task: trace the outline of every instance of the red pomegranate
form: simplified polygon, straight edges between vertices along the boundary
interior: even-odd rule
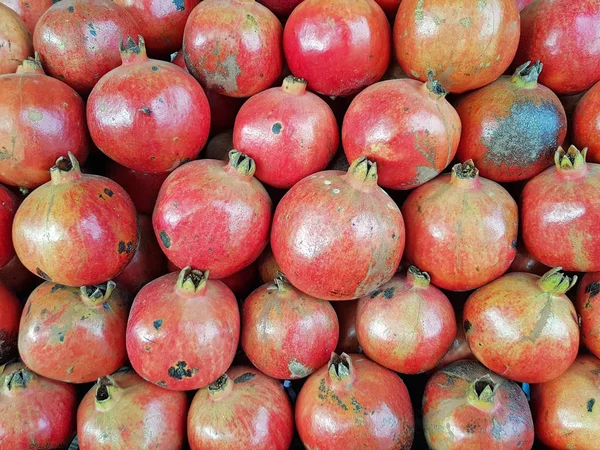
[[[594,163],[600,163],[600,143],[597,138],[600,134],[600,82],[598,82],[588,91],[581,97],[574,110],[572,118],[572,135],[573,143],[580,148],[588,147],[587,160]]]
[[[12,260],[15,255],[15,251],[12,239],[12,226],[15,214],[18,208],[18,199],[14,194],[2,185],[0,183],[0,269],[4,267]],[[0,164],[3,162],[0,159]]]
[[[81,163],[85,161],[90,143],[86,126],[85,105],[80,96],[65,83],[45,75],[39,59],[23,61],[16,74],[0,76],[0,103],[3,113],[0,123],[0,182],[29,189],[34,188],[50,180],[49,170],[57,159],[71,152]]]
[[[137,36],[139,32],[138,26],[127,10],[109,0],[62,0],[52,6],[39,21],[34,34],[34,47],[40,55],[43,66],[48,74],[65,82],[82,95],[87,95],[103,75],[120,65],[119,40],[130,36]]]
[[[257,262],[260,278],[263,283],[269,283],[276,278],[281,270],[274,257],[270,246],[271,245],[267,246],[258,259]]]
[[[0,75],[14,73],[20,64],[29,57],[33,56],[32,35],[23,21],[16,12],[4,4],[0,3]],[[6,90],[3,86],[2,90]]]
[[[256,167],[254,161],[238,151],[231,151],[229,164],[214,160],[202,160],[188,163],[172,173],[162,185],[153,215],[154,229],[162,249],[170,260],[178,267],[190,266],[210,271],[211,278],[223,278],[238,272],[258,258],[268,242],[272,205],[269,196],[262,185],[253,176]]]
[[[386,71],[391,56],[391,33],[389,23],[381,8],[372,0],[357,0],[350,2],[343,0],[304,0],[292,13],[286,23],[283,42],[286,59],[292,74],[306,80],[310,89],[328,96],[349,96],[378,81]]]
[[[600,434],[599,408],[596,404],[600,395],[600,381],[598,377],[600,370],[600,360],[590,355],[580,355],[569,369],[556,379],[545,383],[531,386],[531,404],[534,420],[536,435],[540,442],[553,449],[590,449],[597,445]]]
[[[0,2],[12,9],[18,14],[32,34],[38,21],[45,11],[51,7],[57,0],[37,0],[33,1],[29,0],[0,0]]]
[[[578,285],[575,305],[579,318],[581,333],[581,339],[583,343],[596,357],[600,357],[600,319],[598,312],[600,297],[597,297],[600,292],[600,272],[586,273]]]
[[[110,376],[101,377],[98,381],[87,393],[78,408],[77,417],[78,441],[80,448],[94,450],[111,448],[130,449],[143,449],[180,450],[185,443],[187,415],[189,404],[186,393],[166,390],[145,381],[132,370],[123,369]]]
[[[35,374],[31,371],[21,362],[13,362],[6,365],[0,365],[0,441],[4,449],[50,449],[67,448],[76,430],[76,417],[77,399],[74,387],[68,384],[48,379]]]
[[[0,269],[0,282],[13,292],[20,298],[26,298],[37,285],[42,284],[43,280],[34,275],[26,268],[22,264],[16,255],[15,255],[6,266]]]
[[[4,364],[10,360],[17,356],[17,341],[19,330],[19,322],[22,310],[22,306],[15,294],[0,281],[0,310],[2,313],[0,316],[0,365]]]
[[[328,300],[348,300],[362,297],[390,279],[397,269],[404,249],[405,233],[403,217],[395,203],[377,184],[377,165],[363,156],[353,162],[348,171],[326,171],[317,173],[298,182],[281,200],[274,215],[271,236],[271,246],[275,259],[292,284],[302,291],[316,298]]]
[[[145,379],[162,387],[177,390],[193,390],[208,386],[227,370],[233,360],[238,344],[240,329],[240,317],[237,302],[231,290],[218,280],[208,280],[208,272],[203,273],[186,267],[179,273],[174,272],[163,276],[144,286],[137,295],[132,306],[127,328],[127,352],[133,368]]]
[[[185,29],[183,40],[183,51],[186,64],[190,72],[206,89],[231,97],[249,97],[271,86],[281,74],[283,66],[283,58],[281,41],[282,27],[275,15],[262,5],[252,0],[204,0],[193,11],[189,17]]]
[[[587,90],[600,80],[600,48],[592,43],[600,39],[600,3],[596,0],[561,1],[545,0],[533,0],[521,13],[521,37],[514,64],[521,64],[527,61],[541,60],[544,65],[544,71],[540,76],[540,82],[558,94],[574,94]]]
[[[462,450],[471,449],[501,450],[506,449],[531,449],[534,439],[534,429],[532,415],[525,394],[517,384],[502,377],[491,371],[476,361],[459,361],[439,371],[430,378],[426,386],[423,399],[423,426],[428,445],[432,449]]]
[[[517,245],[517,252],[515,258],[509,267],[508,272],[526,272],[541,276],[545,274],[550,268],[541,263],[527,251],[523,244],[520,241]]]
[[[297,429],[303,443],[307,448],[356,449],[363,448],[376,449],[410,449],[413,441],[414,425],[413,410],[407,389],[402,380],[394,373],[359,355],[342,353],[341,357],[334,353],[329,363],[310,376],[302,388],[296,402],[295,412]]]
[[[551,165],[556,148],[563,143],[567,130],[567,119],[564,108],[556,95],[549,89],[536,82],[542,69],[542,64],[538,61],[533,64],[527,62],[518,68],[512,76],[502,76],[493,83],[461,97],[455,105],[463,126],[457,156],[460,161],[473,160],[482,176],[498,182],[510,182],[530,179]]]
[[[293,412],[288,398],[280,383],[266,376],[254,368],[237,366],[231,368],[213,383],[197,392],[193,399],[188,417],[188,433],[189,443],[192,450],[233,450],[245,448],[259,448],[275,450],[286,450],[290,447],[294,430]],[[232,418],[244,418],[239,421],[232,420]]]
[[[509,273],[479,289],[469,297],[463,312],[463,326],[470,347],[477,359],[491,370],[512,380],[529,383],[542,383],[556,378],[570,366],[577,355],[579,344],[579,333],[577,317],[574,306],[564,293],[577,282],[577,277],[570,278],[562,274],[556,267],[541,277],[527,273]]]
[[[597,231],[597,225],[600,220],[600,198],[597,194],[597,187],[600,182],[600,164],[586,164],[586,148],[580,151],[572,145],[566,152],[560,147],[555,154],[555,165],[530,180],[525,187],[521,195],[521,223],[522,237],[527,250],[540,262],[550,267],[561,265],[565,270],[587,272],[600,271],[600,235]]]
[[[477,288],[497,278],[507,270],[515,257],[518,227],[518,211],[516,203],[507,191],[497,183],[479,176],[472,161],[454,165],[451,174],[444,174],[416,189],[408,196],[402,208],[407,230],[405,258],[430,274],[432,283],[441,288],[456,291],[465,291]]]
[[[339,337],[338,344],[335,351],[340,354],[343,353],[362,353],[356,333],[356,321],[358,300],[352,300],[354,301],[332,302],[332,305],[337,315],[339,326]]]
[[[430,372],[430,374],[446,367],[451,364],[461,360],[474,359],[475,358],[469,346],[463,329],[462,312],[456,315],[456,334],[452,343],[448,351]]]
[[[430,275],[411,265],[406,275],[399,274],[368,295],[359,300],[357,309],[356,330],[358,341],[364,353],[372,360],[394,371],[407,374],[416,374],[424,372],[436,366],[449,349],[456,335],[456,318],[452,305],[444,293],[430,283]]]
[[[280,16],[286,17],[289,16],[296,6],[302,2],[302,0],[257,0],[264,5],[274,13]]]
[[[61,157],[51,169],[51,181],[41,186],[26,197],[15,215],[12,238],[18,258],[29,270],[46,280],[71,286],[89,286],[103,283],[117,275],[133,258],[138,242],[136,213],[131,199],[119,185],[107,178],[94,175],[82,174],[77,159],[70,153],[69,158]]]
[[[456,111],[445,98],[447,93],[440,84],[432,79],[425,83],[409,79],[400,79],[376,83],[358,94],[352,102],[344,118],[342,133],[342,141],[347,160],[352,161],[364,154],[378,164],[378,182],[381,186],[392,189],[412,189],[432,179],[445,169],[455,156],[461,134],[461,121]]]
[[[233,135],[233,147],[245,153],[256,161],[257,166],[256,177],[263,182],[277,188],[288,189],[307,176],[325,169],[337,150],[339,143],[339,129],[334,115],[330,107],[319,96],[306,91],[306,81],[288,75],[280,87],[267,90],[257,94],[244,103],[236,117]]]
[[[403,0],[397,13],[393,31],[395,54],[404,72],[413,78],[426,81],[430,73],[451,93],[461,93],[487,85],[502,75],[514,58],[519,41],[520,31],[519,12],[515,0],[489,0],[485,1],[459,0]]]

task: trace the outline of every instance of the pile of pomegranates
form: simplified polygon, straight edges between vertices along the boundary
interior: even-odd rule
[[[0,0],[0,450],[247,450],[463,450],[600,450],[600,0]]]

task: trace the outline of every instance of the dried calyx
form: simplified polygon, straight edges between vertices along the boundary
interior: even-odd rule
[[[21,368],[16,370],[10,374],[5,378],[5,384],[9,391],[19,388],[26,388],[34,376],[25,366]]]
[[[70,151],[67,158],[63,156],[58,158],[54,166],[50,170],[51,179],[54,184],[73,181],[82,177],[82,175],[79,163],[73,154]]]
[[[478,169],[476,168],[472,159],[469,159],[463,163],[459,163],[454,165],[452,169],[452,177],[459,179],[473,179],[477,177],[479,173]]]
[[[564,294],[576,284],[578,277],[576,276],[570,277],[561,272],[562,268],[560,267],[556,267],[544,274],[538,281],[540,288],[545,292],[552,295],[559,295]]]
[[[198,270],[193,270],[189,265],[180,271],[177,282],[177,286],[184,291],[194,293],[205,288],[209,275],[209,271],[202,272]]]
[[[125,42],[122,37],[119,46],[121,57],[123,64],[130,64],[130,63],[147,61],[148,60],[146,52],[145,42],[141,34],[138,38],[138,42],[137,43],[133,37],[129,36]]]
[[[428,80],[425,84],[428,91],[433,95],[438,98],[445,98],[448,92],[442,85],[439,81],[434,78],[434,74],[430,71],[428,74]]]
[[[99,304],[104,302],[109,299],[116,286],[116,285],[113,281],[109,281],[103,284],[91,286],[82,286],[80,289],[82,299],[86,302],[92,304]]]
[[[214,382],[209,385],[208,388],[209,393],[213,395],[219,392],[223,392],[230,382],[230,380],[227,374],[224,374],[220,377]]]
[[[495,392],[498,386],[493,380],[490,375],[485,375],[475,380],[472,384],[471,394],[477,401],[487,403],[492,403],[494,398]]]
[[[296,77],[292,75],[288,75],[284,80],[282,85],[282,89],[287,93],[295,95],[301,95],[306,92],[307,84],[306,80],[302,78]]]
[[[246,155],[235,149],[229,152],[229,162],[228,167],[232,168],[238,173],[246,177],[251,177],[255,174],[256,166],[254,160]]]
[[[376,184],[378,179],[377,172],[377,166],[376,162],[372,162],[365,156],[361,156],[353,161],[350,166],[347,173],[352,179],[360,183],[372,184]]]
[[[352,364],[349,356],[345,352],[338,356],[336,353],[332,353],[331,359],[330,359],[328,372],[331,378],[341,380],[348,378],[352,372]]]
[[[539,60],[532,64],[530,60],[517,68],[511,78],[514,83],[522,87],[531,88],[536,87],[538,79],[543,67],[543,65]]]
[[[289,289],[290,284],[289,281],[285,275],[280,271],[277,272],[277,277],[273,280],[273,285],[271,285],[271,288],[277,289],[279,292],[283,292]]]
[[[16,74],[24,73],[34,73],[45,74],[39,56],[39,55],[36,51],[33,58],[29,58],[23,61],[21,65],[17,69]]]
[[[430,285],[430,276],[426,271],[421,271],[417,266],[411,265],[408,269],[407,273],[407,277],[416,285],[422,286],[426,286]]]
[[[574,145],[571,145],[566,152],[561,145],[555,153],[555,164],[559,171],[570,171],[575,170],[581,167],[585,168],[586,164],[587,147],[582,149],[581,151],[577,149]]]

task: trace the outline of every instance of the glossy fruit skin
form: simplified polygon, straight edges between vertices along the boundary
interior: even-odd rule
[[[430,284],[428,275],[412,266],[407,275],[399,274],[370,294],[362,298],[358,301],[356,324],[357,338],[364,353],[372,360],[396,372],[408,374],[418,374],[433,368],[439,362],[449,349],[456,335],[456,319],[452,305],[442,291]]]
[[[4,186],[0,184],[0,268],[4,267],[11,261],[15,254],[12,238],[12,226],[15,214],[18,208],[18,201],[16,196]]]
[[[22,306],[15,294],[0,281],[0,310],[2,313],[0,316],[0,365],[4,364],[18,355],[17,350],[17,341],[19,330],[19,322],[22,310]]]
[[[226,96],[242,98],[251,96],[271,86],[281,74],[283,66],[283,55],[281,41],[282,27],[275,15],[262,5],[252,0],[204,0],[192,12],[186,24],[183,41],[183,51],[186,64],[191,74],[207,89]]]
[[[83,96],[87,96],[94,86],[102,76],[120,65],[119,42],[122,38],[139,35],[139,28],[133,17],[125,9],[109,0],[61,0],[50,8],[39,21],[34,34],[34,45],[41,58],[42,64],[48,75],[61,80],[70,86]]]
[[[283,38],[285,56],[292,74],[307,81],[309,89],[328,96],[349,96],[378,81],[383,75],[389,63],[391,52],[391,33],[389,23],[381,8],[372,0],[358,0],[350,2],[343,0],[304,0],[292,13],[286,23]]]
[[[424,2],[417,0],[402,0],[397,14],[393,31],[395,54],[404,72],[411,77],[426,82],[429,72],[451,93],[461,93],[487,85],[500,76],[510,64],[516,52],[519,41],[520,29],[519,12],[515,0],[491,0],[484,2],[476,2],[469,0],[435,0]]]
[[[521,64],[529,60],[541,60],[544,65],[544,70],[540,77],[540,82],[558,94],[575,94],[587,90],[600,80],[600,50],[592,43],[600,38],[600,4],[595,0],[583,0],[575,2],[559,2],[548,0],[533,0],[521,13],[521,37],[514,64]]]
[[[482,176],[497,182],[511,182],[530,179],[553,164],[554,151],[563,144],[567,130],[567,119],[564,108],[556,95],[549,89],[535,81],[537,72],[543,73],[541,64],[536,63],[528,67],[518,68],[514,76],[502,76],[492,83],[484,87],[460,97],[455,106],[463,126],[457,157],[462,162],[472,159]]]
[[[579,346],[579,333],[577,317],[574,306],[565,294],[543,288],[544,279],[532,274],[524,273],[509,273],[479,289],[469,297],[463,312],[463,324],[468,343],[476,358],[491,370],[515,381],[531,383],[542,383],[557,377],[569,367],[576,358]]]
[[[362,353],[356,333],[356,320],[358,300],[352,300],[354,301],[332,302],[332,305],[337,315],[339,326],[339,337],[338,344],[335,351],[339,354],[344,353]]]
[[[87,393],[82,400],[77,412],[78,441],[81,448],[92,450],[115,450],[119,449],[142,450],[150,449],[173,450],[180,450],[184,443],[189,402],[185,393],[163,389],[145,381],[131,369],[117,371],[113,376],[101,378]]]
[[[0,441],[5,449],[56,448],[66,448],[75,434],[76,428],[76,421],[77,397],[74,387],[68,384],[48,379],[32,373],[22,362],[14,362],[8,364],[0,370]]]
[[[145,379],[162,387],[175,390],[193,390],[208,386],[227,370],[234,358],[239,339],[240,327],[240,315],[236,299],[230,289],[218,280],[206,280],[205,274],[187,269],[165,275],[144,286],[137,295],[132,306],[127,328],[127,352],[133,368]],[[195,276],[198,280],[192,280],[191,276]],[[193,283],[199,280],[198,287]]]
[[[597,357],[600,355],[600,323],[598,315],[598,304],[600,297],[597,297],[600,292],[600,272],[594,272],[590,273],[586,273],[581,280],[578,286],[575,305],[579,318],[581,333],[581,339],[584,345]]]
[[[16,12],[4,4],[0,4],[0,75],[14,73],[19,65],[29,57],[33,55],[32,35],[23,21]]]
[[[507,191],[497,183],[478,176],[474,167],[467,163],[454,166],[452,174],[443,174],[412,191],[401,208],[406,224],[407,236],[405,256],[411,263],[430,274],[432,283],[441,288],[456,291],[467,291],[481,286],[497,278],[507,270],[516,255],[518,223],[518,212],[516,203]]]
[[[282,86],[278,88],[272,88],[257,94],[245,102],[237,115],[233,133],[233,147],[245,153],[256,161],[257,168],[256,177],[263,182],[277,188],[288,189],[305,177],[325,169],[337,150],[339,143],[339,129],[334,115],[330,107],[319,96],[306,91],[306,82],[291,76],[285,79]]]
[[[363,155],[377,162],[378,168],[379,183],[382,187],[405,190],[414,188],[437,176],[452,160],[455,156],[461,134],[461,121],[456,111],[445,98],[446,92],[435,82],[422,83],[412,79],[403,79],[380,82],[365,89],[355,97],[345,115],[342,130],[342,143],[347,158],[350,162]]]
[[[439,371],[430,378],[426,386],[423,401],[423,425],[428,445],[432,449],[463,450],[488,449],[492,450],[513,449],[531,449],[534,441],[534,427],[531,413],[525,394],[517,384],[504,378],[489,370],[477,361],[459,361]],[[494,391],[481,392],[477,395],[478,381],[481,386],[486,386]]]
[[[587,160],[594,163],[600,163],[600,145],[597,138],[600,133],[600,82],[599,82],[586,92],[576,105],[572,118],[572,135],[573,143],[579,148],[588,147]]]
[[[2,125],[0,129],[0,182],[30,189],[40,186],[50,180],[49,170],[58,158],[71,152],[83,165],[88,153],[90,141],[86,125],[85,104],[79,95],[65,83],[45,75],[39,61],[29,60],[20,65],[18,73],[0,76],[0,109],[2,113]]]
[[[414,423],[413,410],[406,387],[398,375],[358,354],[340,355],[332,354],[332,360],[349,359],[351,368],[335,369],[330,363],[311,375],[303,386],[297,399],[295,409],[297,430],[304,445],[308,448],[342,448],[350,450],[367,448],[378,449],[410,449],[413,441]],[[346,374],[340,377],[339,370]]]
[[[303,0],[257,0],[277,15],[280,16],[286,17],[290,15],[296,6],[300,4]]]
[[[45,11],[51,7],[55,1],[51,0],[38,0],[34,1],[24,0],[0,0],[0,2],[12,9],[19,15],[29,30],[31,34],[33,34],[36,24]]]

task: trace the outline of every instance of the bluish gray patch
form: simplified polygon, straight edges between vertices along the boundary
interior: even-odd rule
[[[173,3],[176,7],[177,11],[185,11],[184,0],[173,0]]]
[[[95,29],[93,24],[91,22],[88,26],[89,30],[91,35],[95,37],[97,36],[97,33]]]

